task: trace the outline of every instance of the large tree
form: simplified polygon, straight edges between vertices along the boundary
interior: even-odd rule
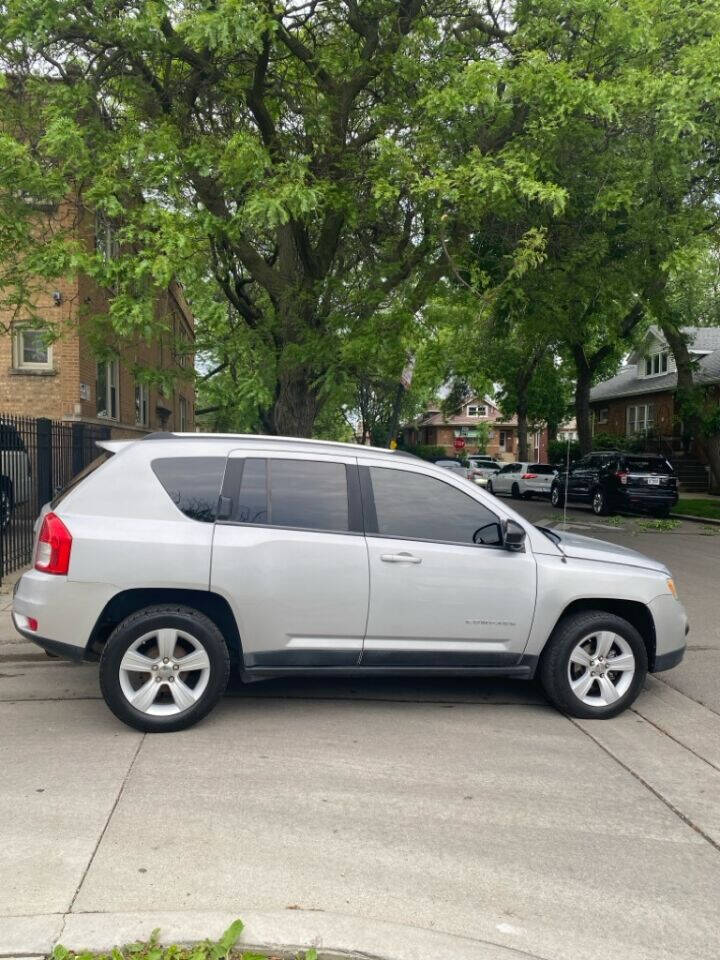
[[[56,265],[48,257],[44,269],[83,269],[114,292],[109,317],[101,319],[120,337],[135,329],[153,336],[152,292],[175,274],[184,282],[198,312],[209,407],[227,420],[232,410],[269,432],[308,435],[338,376],[338,359],[357,322],[384,308],[416,310],[447,265],[437,234],[438,196],[430,190],[417,190],[416,153],[430,160],[426,98],[449,83],[459,63],[471,58],[480,63],[496,41],[497,25],[492,13],[481,14],[473,0],[448,5],[447,0],[315,0],[311,3],[254,1],[179,3],[138,0],[109,4],[63,0],[6,0],[0,7],[0,56],[10,80],[4,105],[33,102],[33,124],[11,129],[0,146],[41,199],[43,173],[50,174],[56,198],[63,190],[115,223],[121,255],[110,265],[81,244],[67,244]],[[13,299],[28,289],[14,276]]]

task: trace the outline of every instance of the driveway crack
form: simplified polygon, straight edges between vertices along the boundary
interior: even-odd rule
[[[138,744],[108,815],[90,857],[77,886],[69,906],[63,918],[63,930],[68,915],[73,912],[75,903],[98,851],[99,847],[103,840],[109,825],[125,789],[147,734],[143,733]]]
[[[578,723],[572,717],[568,717],[569,721],[620,766],[640,783],[682,821],[697,833],[713,847],[720,854],[720,844],[695,823],[685,814],[665,797],[647,781],[623,761],[601,742]]]

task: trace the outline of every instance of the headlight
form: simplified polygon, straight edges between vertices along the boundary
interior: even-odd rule
[[[666,582],[669,591],[677,601],[679,599],[677,589],[673,579],[669,577]]]

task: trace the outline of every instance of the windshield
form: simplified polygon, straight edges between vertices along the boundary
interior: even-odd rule
[[[672,467],[664,458],[658,457],[646,457],[638,456],[636,457],[627,457],[623,458],[623,465],[626,470],[631,473],[652,473],[668,475],[673,473]]]

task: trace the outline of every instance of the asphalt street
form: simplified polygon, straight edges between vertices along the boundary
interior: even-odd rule
[[[673,531],[646,531],[630,518],[603,524],[586,511],[570,511],[573,530],[635,547],[666,562],[673,570],[692,623],[689,654],[679,669],[650,679],[633,709],[612,721],[576,722],[547,706],[534,684],[486,680],[285,681],[233,687],[221,706],[199,726],[174,735],[141,735],[119,724],[100,700],[96,667],[50,660],[11,631],[6,592],[0,614],[0,876],[0,957],[40,955],[59,939],[70,947],[108,946],[160,926],[168,936],[215,934],[227,919],[238,915],[249,922],[248,943],[308,944],[400,960],[608,960],[707,960],[720,954],[720,706],[718,695],[720,535],[684,522]],[[519,508],[537,522],[562,520],[547,503],[520,503]]]

